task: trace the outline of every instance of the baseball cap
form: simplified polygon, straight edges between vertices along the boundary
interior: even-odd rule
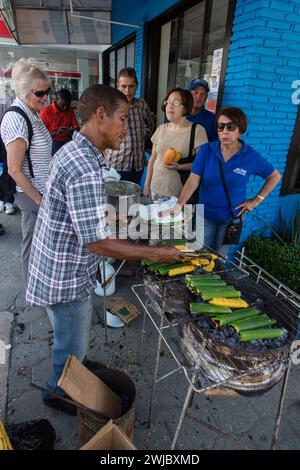
[[[189,90],[191,91],[195,89],[195,88],[200,86],[204,88],[209,92],[210,90],[208,83],[206,80],[200,78],[196,78],[192,80],[189,85]]]

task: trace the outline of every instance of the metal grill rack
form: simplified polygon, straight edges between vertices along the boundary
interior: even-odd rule
[[[153,275],[146,275],[145,279],[146,283],[131,287],[144,309],[144,315],[142,332],[145,331],[146,316],[150,319],[158,333],[158,338],[154,377],[150,406],[149,417],[150,423],[153,396],[155,385],[181,369],[188,383],[188,390],[171,448],[175,448],[189,405],[195,393],[202,393],[211,389],[226,385],[239,378],[260,373],[268,367],[270,372],[284,377],[272,439],[272,448],[275,448],[279,430],[286,387],[290,366],[291,348],[297,332],[297,309],[287,301],[285,296],[280,291],[276,292],[270,287],[245,270],[245,265],[242,270],[235,263],[219,258],[221,262],[214,273],[218,272],[222,278],[242,292],[242,297],[251,302],[251,299],[261,299],[263,303],[263,309],[278,321],[279,326],[284,327],[288,332],[288,336],[284,345],[277,348],[277,353],[270,364],[269,359],[270,353],[267,351],[261,355],[261,360],[256,362],[239,360],[237,368],[237,361],[228,353],[226,360],[215,374],[211,359],[218,363],[219,357],[215,349],[215,343],[207,340],[198,343],[198,351],[201,361],[196,363],[188,363],[185,355],[181,349],[182,341],[182,328],[186,328],[198,321],[190,315],[188,307],[190,301],[195,300],[195,296],[186,288],[183,278],[171,280],[164,280]],[[175,367],[163,376],[158,377],[160,355],[162,343],[168,349],[175,363]],[[142,351],[143,343],[143,332],[141,337],[139,357]],[[197,419],[200,424],[205,424]]]

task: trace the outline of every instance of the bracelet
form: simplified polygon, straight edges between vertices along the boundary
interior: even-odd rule
[[[262,200],[266,199],[262,196],[263,195],[258,194],[255,196]]]

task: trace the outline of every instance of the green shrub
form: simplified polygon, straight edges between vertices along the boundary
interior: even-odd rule
[[[251,236],[245,243],[245,254],[272,275],[300,295],[300,245],[296,245],[292,243],[287,243],[284,245],[268,238],[264,238],[260,236]]]

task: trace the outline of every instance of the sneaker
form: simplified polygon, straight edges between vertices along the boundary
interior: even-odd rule
[[[4,202],[0,200],[0,212],[3,212],[5,208],[5,203]]]
[[[6,203],[5,206],[5,211],[6,215],[11,215],[15,213],[16,211],[14,205],[11,203]]]
[[[70,415],[75,416],[77,415],[77,409],[76,405],[66,402],[58,398],[54,398],[42,397],[43,401],[45,405],[66,413]]]

